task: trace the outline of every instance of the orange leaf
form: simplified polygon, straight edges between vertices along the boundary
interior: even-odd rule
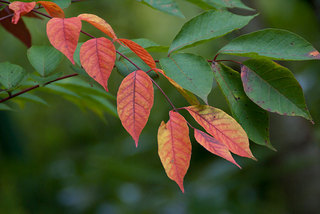
[[[65,16],[64,11],[55,3],[53,2],[43,1],[39,1],[36,3],[40,3],[42,5],[49,15],[53,16],[51,17],[64,18]]]
[[[50,42],[55,48],[63,53],[73,64],[75,63],[73,57],[75,50],[76,50],[80,34],[81,28],[81,21],[78,17],[74,17],[72,18],[54,18],[50,20],[47,24],[47,34]]]
[[[210,134],[216,139],[220,142],[224,144],[228,147],[230,151],[240,156],[246,157],[250,158],[255,159],[250,150],[249,145],[249,141],[246,133],[240,125],[230,116],[221,110],[210,106],[204,105],[199,105],[197,106],[193,106],[185,107],[196,121]]]
[[[139,137],[148,120],[150,113],[154,100],[154,91],[152,83],[149,76],[144,72],[140,70],[137,70],[124,78],[119,88],[117,95],[117,111],[123,126],[128,132],[132,137],[135,141],[137,147],[139,138]]]
[[[183,116],[176,112],[170,111],[170,120],[166,123],[162,122],[158,130],[158,153],[160,157],[163,166],[164,166],[167,176],[178,184],[182,192],[184,192],[183,181],[185,175],[189,167],[191,156],[191,143],[189,137],[189,129],[186,121]]]
[[[119,41],[121,41],[123,43],[130,49],[140,58],[151,68],[156,68],[156,64],[153,58],[143,47],[136,43],[130,40],[124,39],[119,39]]]
[[[99,17],[93,14],[80,14],[78,17],[82,20],[87,22],[89,23],[107,35],[111,38],[113,39],[117,39],[117,37],[112,28],[106,21]]]
[[[107,84],[108,84],[108,80],[114,66],[116,58],[116,49],[111,41],[103,37],[97,38],[89,40],[82,45],[80,51],[80,58],[81,64],[88,74],[94,79],[108,91]]]
[[[37,2],[28,2],[30,3],[25,2],[13,1],[9,6],[10,9],[14,11],[14,15],[12,19],[12,22],[13,24],[17,24],[21,16],[22,16],[30,12],[35,7],[36,3]]]
[[[195,128],[194,133],[195,138],[199,144],[200,144],[210,152],[223,158],[229,161],[234,164],[240,168],[241,168],[236,162],[233,158],[231,154],[228,149],[228,147],[211,136]]]

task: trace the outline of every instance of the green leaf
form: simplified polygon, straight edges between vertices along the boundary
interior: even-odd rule
[[[77,47],[74,54],[74,57],[73,57],[76,64],[80,67],[81,67],[80,56],[80,49],[82,45],[84,42],[81,42],[77,44]]]
[[[137,68],[125,59],[121,58],[120,60],[116,61],[116,63],[115,64],[118,71],[124,77],[133,72],[137,70]],[[142,69],[143,71],[147,71],[151,69],[148,65],[144,63],[145,62],[138,57],[134,56],[133,57],[129,57],[129,59]],[[148,73],[149,76],[153,78],[157,78],[159,76],[153,71],[152,71]]]
[[[71,3],[71,0],[41,0],[43,1],[47,1],[56,3],[57,5],[64,9],[65,8],[69,7]],[[35,0],[28,0],[30,2]]]
[[[0,84],[2,84],[5,89],[10,90],[15,88],[19,86],[19,85],[24,79],[26,75],[27,74],[23,68],[17,65],[12,64],[8,62],[2,62],[4,63],[0,63]]]
[[[213,75],[210,67],[208,63],[205,59],[200,56],[195,55],[191,54],[184,53],[182,54],[178,54],[165,58],[160,59],[160,63],[167,76],[168,76],[178,83],[182,87],[188,90],[198,96],[202,99],[207,103],[207,97],[210,92],[212,88],[213,80]]]
[[[20,95],[13,99],[13,101],[21,101],[34,102],[39,104],[48,105],[48,103],[44,100],[38,96],[34,95],[35,94],[26,93],[21,95]]]
[[[201,8],[205,10],[214,9],[216,8],[206,3],[202,0],[185,0],[187,1],[195,5],[196,5]]]
[[[217,63],[212,67],[213,71],[214,77],[216,81],[227,100],[233,116],[245,130],[251,140],[257,144],[264,145],[270,148],[273,148],[270,143],[269,134],[269,116],[267,112],[259,107],[248,98],[245,93],[242,85],[241,78],[240,74],[236,71],[229,67],[221,63]]]
[[[6,104],[0,103],[0,111],[12,111],[13,109],[7,105]]]
[[[57,67],[60,63],[62,59],[63,55],[57,50],[53,47],[49,46],[33,46],[28,50],[27,55],[29,60],[31,64],[39,74],[43,77],[45,77],[52,73]]]
[[[162,46],[150,40],[142,38],[138,39],[132,39],[132,41],[136,42],[138,44],[148,51],[151,52],[166,52],[168,51],[168,47],[164,46]],[[118,51],[124,54],[133,53],[130,49],[126,47],[120,46],[118,49]]]
[[[253,9],[247,6],[240,0],[201,0],[211,6],[212,6],[216,8],[240,8],[249,10],[253,10]]]
[[[184,16],[181,11],[180,11],[178,6],[176,2],[172,0],[136,0],[143,3],[153,8],[158,10],[169,14],[172,15],[179,17],[184,18]]]
[[[252,19],[256,16],[243,16],[237,15],[227,11],[212,11],[212,10],[201,14],[195,17],[182,26],[182,28],[173,41],[169,49],[169,53],[185,48],[197,45],[206,41],[214,39],[225,35],[237,29],[239,29],[247,25],[251,19]]]
[[[242,66],[241,76],[245,92],[251,100],[264,109],[268,111],[277,113],[281,115],[296,116],[301,116],[309,120],[312,120],[311,116],[306,106],[302,89],[292,73],[286,68],[268,59],[252,59],[244,62],[244,66]]]
[[[70,6],[71,2],[71,0],[50,0],[60,6],[62,8],[68,8]]]
[[[272,59],[279,60],[307,60],[320,59],[320,54],[311,44],[301,37],[291,32],[285,30],[275,29],[265,29],[238,37],[233,40],[219,51],[220,53],[227,54],[250,57],[254,57],[263,56],[268,57]]]
[[[31,75],[31,78],[37,82],[41,87],[45,86],[45,84],[52,81],[57,79],[58,78],[62,76],[62,72],[58,72],[60,73],[56,73],[45,77],[41,77],[36,75]]]

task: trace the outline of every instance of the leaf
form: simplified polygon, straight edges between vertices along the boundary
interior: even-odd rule
[[[240,0],[201,0],[211,6],[215,7],[216,8],[238,8],[250,10],[254,10],[253,9],[247,6]]]
[[[191,143],[189,137],[189,129],[186,120],[180,114],[176,112],[170,111],[170,120],[165,124],[163,120],[158,130],[158,153],[160,157],[162,164],[165,169],[167,175],[170,179],[175,181],[179,186],[182,192],[184,192],[183,181],[185,175],[189,167],[191,156]]]
[[[168,47],[164,46],[162,46],[150,40],[142,38],[138,39],[133,39],[131,40],[143,47],[146,51],[153,52],[166,52],[168,51]],[[126,47],[124,46],[120,46],[117,50],[123,54],[133,53],[132,52],[132,51]]]
[[[12,64],[8,62],[4,62],[0,63],[0,84],[2,84],[5,89],[10,90],[16,88],[24,79],[26,75],[26,71],[21,67],[17,65]]]
[[[80,56],[80,52],[81,46],[85,43],[83,42],[79,42],[77,45],[77,47],[74,54],[74,58],[73,56],[76,66],[77,64],[80,68],[81,67]]]
[[[22,16],[30,12],[35,7],[36,3],[37,2],[29,2],[31,3],[15,1],[9,4],[9,8],[13,11],[14,11],[14,15],[12,19],[12,23],[14,24],[17,24],[21,16]]]
[[[212,66],[213,70],[214,77],[227,100],[233,116],[240,124],[244,129],[248,135],[251,140],[258,144],[268,146],[269,148],[273,148],[270,143],[269,134],[269,117],[266,111],[260,108],[247,97],[245,93],[243,88],[240,74],[236,71],[228,67],[221,63],[217,63]]]
[[[249,141],[246,133],[238,123],[230,116],[221,110],[207,105],[200,105],[194,106],[184,107],[199,124],[211,135],[220,142],[224,144],[228,147],[230,151],[237,155],[250,158],[255,159],[250,150],[249,145]]]
[[[211,136],[197,129],[194,129],[194,136],[197,142],[210,152],[227,160],[234,164],[240,168],[241,168],[236,162],[233,158],[226,145],[220,142]]]
[[[9,106],[5,104],[1,103],[0,104],[0,111],[12,111],[13,109]]]
[[[201,14],[195,17],[184,24],[180,31],[176,36],[173,41],[169,49],[169,53],[185,48],[193,46],[225,35],[237,29],[239,29],[247,25],[251,19],[252,19],[256,16],[243,16],[237,15],[227,11],[212,11],[212,10]]]
[[[28,50],[27,55],[28,59],[31,64],[41,76],[45,77],[52,73],[57,67],[60,63],[62,59],[62,54],[54,48],[49,46],[33,46]]]
[[[32,102],[44,105],[48,105],[48,103],[44,100],[38,96],[34,95],[35,94],[26,93],[21,95],[20,95],[14,99],[15,103],[17,101]]]
[[[282,115],[297,116],[301,116],[309,120],[312,120],[311,116],[306,106],[302,89],[292,73],[286,68],[268,59],[252,59],[244,62],[244,66],[242,66],[241,76],[243,84],[244,90],[250,99],[262,108],[268,111],[277,113]]]
[[[200,105],[200,103],[195,95],[188,91],[184,89],[176,82],[174,80],[167,76],[163,70],[157,69],[159,73],[160,73],[168,79],[168,80],[179,92],[188,102],[189,104],[194,105]]]
[[[73,64],[75,64],[73,57],[75,50],[76,50],[80,34],[82,24],[80,19],[76,17],[72,17],[74,18],[54,18],[50,20],[47,24],[47,34],[50,42],[53,46],[64,54],[72,63]]]
[[[47,85],[47,83],[57,79],[57,78],[62,77],[62,72],[57,73],[51,74],[47,76],[40,76],[32,74],[31,77],[34,80],[41,86],[39,87],[42,87],[46,85]]]
[[[117,39],[117,37],[112,28],[106,21],[99,17],[93,14],[80,14],[78,17],[83,21],[85,21],[89,23],[107,35],[111,38],[115,40]]]
[[[23,20],[21,19],[19,20],[17,24],[13,24],[10,20],[11,19],[7,18],[0,21],[0,24],[10,33],[22,42],[29,48],[32,44],[31,35]],[[2,18],[12,14],[8,7],[7,7],[0,11],[0,18]]]
[[[120,58],[115,64],[119,73],[124,77],[137,70],[137,68],[132,64],[130,62],[123,58]],[[128,57],[129,59],[144,71],[147,71],[151,68],[143,62],[139,57],[135,56],[131,57]],[[148,74],[150,77],[154,79],[159,77],[156,73],[155,71],[150,71]]]
[[[53,2],[43,1],[39,1],[36,3],[40,3],[42,5],[49,15],[53,16],[51,17],[64,18],[65,16],[64,11],[55,3]]]
[[[94,79],[102,86],[108,91],[108,86],[107,88],[109,78],[115,63],[116,57],[116,51],[113,43],[109,40],[103,37],[100,38],[90,39],[81,46],[80,53],[80,60],[82,65],[88,74]]]
[[[176,2],[172,0],[139,0],[137,1],[142,2],[147,5],[153,8],[158,10],[169,14],[172,15],[179,17],[184,18],[184,16],[179,9],[179,8]]]
[[[196,55],[183,53],[184,54],[178,54],[165,58],[160,59],[160,63],[167,76],[171,78],[176,82],[182,87],[198,96],[206,102],[207,102],[207,97],[210,92],[212,88],[213,80],[213,76],[212,71],[208,63],[205,59],[201,57]]]
[[[50,0],[60,6],[62,8],[66,8],[70,6],[71,2],[71,0]]]
[[[301,37],[291,32],[285,30],[277,29],[265,29],[241,36],[233,40],[219,51],[220,53],[227,54],[250,57],[254,57],[263,56],[271,58],[269,59],[282,60],[305,60],[320,59],[320,54],[311,44]]]
[[[126,39],[119,39],[119,41],[121,41],[123,43],[139,57],[151,68],[156,68],[156,64],[152,56],[141,46],[133,41]]]
[[[145,72],[138,70],[124,78],[119,88],[117,95],[117,109],[119,117],[123,126],[128,132],[132,137],[135,141],[137,147],[140,134],[147,123],[154,100],[154,91],[152,83],[149,76]]]

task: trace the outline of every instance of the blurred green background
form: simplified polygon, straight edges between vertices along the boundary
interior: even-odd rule
[[[0,111],[0,214],[69,213],[121,214],[125,213],[204,214],[208,213],[221,214],[292,214],[315,214],[320,212],[320,83],[320,61],[309,62],[286,62],[282,64],[291,69],[303,87],[309,108],[316,124],[314,126],[302,118],[279,116],[271,113],[271,141],[278,152],[251,143],[251,148],[259,162],[235,157],[244,169],[240,170],[230,163],[214,156],[193,141],[193,151],[190,167],[185,179],[186,194],[182,194],[177,185],[167,178],[157,153],[157,129],[162,120],[167,121],[170,108],[159,91],[155,91],[155,102],[149,121],[140,138],[139,147],[135,148],[133,141],[123,128],[118,118],[106,113],[103,120],[91,111],[81,109],[60,96],[35,90],[33,93],[38,94],[48,102],[50,106],[27,103],[20,112]],[[147,38],[162,45],[168,46],[180,28],[187,20],[200,13],[202,10],[182,0],[177,1],[187,19],[178,18],[154,10],[134,0],[89,0],[73,4],[65,10],[68,17],[84,13],[91,13],[99,15],[110,23],[119,37],[132,39],[137,38]],[[217,50],[235,36],[260,29],[272,27],[286,29],[298,34],[307,39],[319,50],[320,46],[320,0],[246,0],[247,4],[258,11],[260,15],[245,28],[230,35],[185,51],[199,54],[212,59]],[[0,27],[0,62],[7,61],[23,66],[30,72],[34,71],[26,57],[26,47]],[[49,43],[45,33],[46,20],[25,19],[26,23],[32,33],[34,45],[44,45]],[[159,83],[178,107],[187,105],[186,101],[162,78]],[[230,112],[219,89],[215,87],[209,97],[209,104]],[[115,95],[122,78],[115,70],[109,81],[110,93]],[[69,62],[65,58],[58,70],[67,73],[72,73]],[[87,31],[97,36],[103,35],[88,25],[84,25]],[[80,41],[85,41],[88,37],[82,36]],[[233,10],[242,14],[248,13],[243,11]],[[155,54],[156,58],[166,55]]]

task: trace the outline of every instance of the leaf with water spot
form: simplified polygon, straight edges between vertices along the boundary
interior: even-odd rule
[[[257,57],[262,56],[277,60],[307,60],[320,59],[320,53],[307,41],[301,37],[293,33],[286,30],[276,29],[265,29],[238,37],[233,40],[219,51],[220,53],[234,55],[249,57]]]
[[[178,184],[182,192],[184,192],[183,180],[186,173],[189,167],[191,156],[191,143],[189,137],[189,129],[186,121],[183,116],[176,112],[170,110],[170,120],[166,123],[162,122],[158,130],[158,153],[161,160],[162,164],[165,169],[167,176]]]
[[[269,116],[267,112],[259,107],[249,99],[245,93],[243,88],[240,74],[236,71],[229,67],[221,63],[217,63],[212,66],[213,70],[214,77],[227,100],[233,116],[240,124],[244,129],[248,135],[251,140],[258,144],[268,146],[269,148],[273,148],[270,143],[269,134]]]
[[[27,73],[26,72],[23,68],[17,65],[9,63],[10,62],[3,62],[1,63],[0,64],[0,83],[6,90],[10,90],[14,89],[19,86],[23,79],[24,80]]]
[[[268,59],[251,59],[244,62],[244,66],[242,66],[241,76],[243,84],[244,90],[249,98],[263,109],[283,115],[296,116],[301,116],[309,120],[312,120],[311,116],[306,106],[302,89],[298,82],[290,71],[290,70]]]

